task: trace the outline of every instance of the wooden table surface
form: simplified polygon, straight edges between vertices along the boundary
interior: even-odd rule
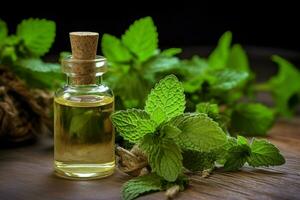
[[[51,139],[40,139],[37,144],[30,146],[8,149],[0,149],[0,200],[32,200],[36,199],[51,200],[85,200],[120,199],[120,187],[130,177],[118,171],[112,176],[106,179],[91,181],[72,181],[58,178],[53,175],[52,163],[53,161],[53,145]],[[179,195],[177,199],[255,199],[300,199],[300,117],[291,121],[279,121],[270,132],[268,139],[278,146],[286,158],[286,164],[282,166],[266,169],[260,169],[244,168],[240,171],[234,173],[216,172],[207,178],[202,178],[197,175],[191,176],[191,184],[188,189]],[[142,197],[139,199],[165,199],[163,191]]]

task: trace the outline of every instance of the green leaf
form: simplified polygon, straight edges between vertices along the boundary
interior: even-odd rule
[[[214,168],[214,164],[216,160],[216,156],[215,152],[201,152],[188,150],[183,152],[183,166],[187,169],[193,172],[206,170],[208,169],[212,169]]]
[[[158,191],[162,190],[162,179],[154,173],[153,173],[145,175],[134,178],[133,178],[125,183],[122,187],[122,199],[127,200],[131,200],[135,199],[139,196],[143,194],[151,192]]]
[[[20,42],[20,38],[18,36],[14,35],[10,35],[6,37],[4,41],[4,44],[10,46],[15,46],[19,44]]]
[[[297,96],[300,92],[300,73],[299,71],[294,65],[283,58],[276,55],[272,57],[272,60],[277,63],[279,67],[279,71],[277,75],[273,77],[269,80],[268,85],[269,85],[274,99],[276,104],[276,108],[279,113],[283,116],[287,117],[291,117],[295,111],[294,107],[296,106],[296,105],[292,103],[292,99]]]
[[[249,165],[254,167],[269,166],[281,165],[285,163],[285,159],[284,158],[280,153],[278,149],[272,144],[265,140],[260,140],[254,139],[251,145],[251,155],[248,160]]]
[[[228,31],[224,33],[219,40],[217,47],[216,47],[210,55],[208,59],[209,66],[210,68],[219,69],[225,68],[228,61],[228,57],[229,57],[231,43],[232,37],[232,33]]]
[[[161,124],[162,122],[170,120],[170,119],[183,113],[185,108],[185,100],[184,91],[182,85],[174,75],[169,75],[160,81],[155,87],[148,96],[146,103],[145,110],[157,124]]]
[[[182,171],[182,157],[180,149],[174,142],[172,139],[154,136],[152,135],[146,135],[143,139],[142,144],[141,142],[140,147],[145,151],[148,156],[149,163],[151,167],[153,172],[155,172],[166,180],[171,182],[176,180],[179,175]]]
[[[143,66],[143,76],[145,80],[146,80],[153,85],[154,84],[159,80],[166,76],[166,75],[177,71],[179,67],[179,59],[175,57],[168,57],[156,56],[143,63],[142,68]]]
[[[187,113],[174,118],[168,124],[175,126],[183,132],[174,140],[184,149],[199,151],[204,152],[208,152],[212,150],[220,147],[226,143],[227,139],[225,134],[216,122],[215,122],[205,114],[200,113],[198,114]]]
[[[1,63],[9,63],[9,64],[13,63],[17,61],[17,56],[15,48],[12,46],[4,46],[6,47],[2,48],[2,52],[1,50],[0,53]]]
[[[167,72],[171,70],[176,69],[178,68],[179,60],[178,58],[174,57],[167,57],[157,56],[149,60],[143,64],[144,72],[143,74],[145,78],[151,82],[157,81],[156,80],[156,75],[159,73]]]
[[[59,64],[53,63],[46,63],[41,60],[42,59],[36,58],[30,58],[26,59],[22,59],[18,61],[17,65],[21,66],[30,70],[40,72],[52,72],[61,73],[61,68]]]
[[[41,19],[35,19],[32,18],[24,20],[17,26],[17,36],[21,38],[24,42],[25,45],[29,51],[31,53],[36,56],[41,56],[48,52],[54,41],[55,37],[55,31],[56,27],[54,22],[49,20]]]
[[[16,62],[14,67],[12,67],[12,70],[29,85],[31,86],[29,87],[37,88],[54,90],[61,86],[65,81],[65,79],[62,73],[58,72],[55,71],[58,70],[59,65],[43,63],[42,62],[40,66],[45,65],[47,70],[45,71],[34,71],[31,69],[32,65],[28,66],[25,64],[30,64],[30,62],[26,62],[26,58],[23,63],[23,59],[21,59]]]
[[[246,163],[248,156],[250,156],[251,151],[248,145],[243,144],[239,144],[239,145],[234,146],[229,149],[228,154],[226,161],[224,165],[224,170],[227,171],[235,171],[239,169]]]
[[[224,70],[219,70],[210,72],[210,75],[214,77],[214,79],[211,79],[210,83],[211,85],[211,90],[216,93],[220,92],[229,91],[233,89],[241,87],[245,83],[249,76],[250,75],[246,72],[237,71],[233,70],[226,69]]]
[[[185,92],[191,93],[196,92],[196,91],[201,89],[202,84],[205,80],[206,76],[206,73],[208,69],[208,64],[206,60],[197,56],[193,56],[192,59],[188,60],[182,60],[180,64],[179,72],[184,78],[183,84]]]
[[[112,114],[111,118],[114,125],[119,133],[127,140],[134,143],[138,142],[143,136],[149,133],[153,133],[155,131],[156,125],[154,121],[150,119],[150,117],[145,111],[136,109],[130,109],[126,111],[119,111]]]
[[[145,80],[143,78],[138,72],[130,72],[130,76],[128,73],[121,73],[117,72],[115,73],[111,73],[110,76],[114,80],[113,83],[115,84],[110,84],[112,87],[115,93],[120,96],[126,108],[131,108],[135,107],[142,108],[144,105],[145,100],[151,87],[150,87],[148,82]]]
[[[182,52],[182,49],[180,48],[171,48],[163,50],[160,54],[162,56],[171,57],[176,55]]]
[[[207,114],[210,117],[214,119],[218,117],[219,113],[219,108],[217,104],[215,104],[207,102],[202,102],[196,105],[196,112],[201,113]]]
[[[160,136],[166,138],[171,138],[171,139],[175,138],[179,136],[179,133],[180,135],[182,131],[175,126],[169,124],[165,124],[164,127],[163,125],[160,131]]]
[[[123,45],[119,39],[114,36],[108,34],[104,34],[102,38],[102,43],[101,41],[103,55],[111,62],[129,62],[132,58],[131,54],[130,53],[127,48]]]
[[[230,149],[235,146],[237,146],[237,139],[233,137],[227,136],[227,141],[224,145],[210,153],[215,153],[216,157],[216,163],[222,165],[224,165],[229,155],[229,149]]]
[[[5,21],[4,21],[0,19],[0,45],[2,44],[4,39],[7,37],[8,33],[8,29]]]
[[[247,55],[245,51],[240,44],[235,44],[231,49],[227,63],[227,67],[231,69],[238,70],[236,71],[241,71],[250,72],[249,60],[248,59]]]
[[[238,137],[237,135],[237,144],[240,145],[247,145],[248,147],[249,144],[247,138],[244,137],[239,135]]]
[[[251,153],[251,150],[248,141],[245,137],[241,136],[238,136],[237,139],[230,137],[228,140],[228,144],[224,145],[220,150],[224,152],[218,152],[221,153],[221,158],[219,155],[219,160],[220,158],[225,160],[224,165],[224,170],[227,171],[235,171],[241,168],[246,162]]]
[[[125,46],[137,57],[140,62],[146,61],[146,60],[154,55],[158,46],[158,35],[156,31],[156,28],[151,17],[146,17],[135,21],[129,28],[122,37],[122,41]]]
[[[269,108],[261,104],[257,103],[241,103],[236,106],[233,111],[232,114],[231,118],[232,124],[231,124],[233,128],[244,135],[250,136],[251,135],[257,135],[261,136],[266,135],[267,132],[271,127],[274,121],[274,115],[273,111]]]

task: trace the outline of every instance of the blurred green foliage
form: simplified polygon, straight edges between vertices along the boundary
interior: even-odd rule
[[[228,31],[221,36],[216,47],[206,59],[195,54],[191,59],[179,59],[176,55],[183,51],[179,48],[172,48],[161,51],[158,46],[158,36],[157,29],[151,17],[145,17],[134,22],[120,38],[105,33],[102,38],[102,51],[105,57],[107,57],[109,65],[109,71],[106,78],[108,84],[113,87],[118,100],[117,108],[122,109],[134,107],[142,108],[146,96],[149,92],[150,88],[163,77],[168,74],[175,74],[183,84],[187,99],[187,106],[186,111],[194,111],[203,112],[209,115],[225,129],[230,129],[230,133],[246,135],[265,135],[272,125],[276,116],[289,117],[294,113],[295,107],[299,103],[300,85],[300,72],[295,66],[283,58],[275,55],[271,58],[279,67],[279,72],[268,81],[264,83],[256,83],[254,73],[251,69],[246,51],[243,48],[240,44],[232,44],[232,33]],[[266,92],[271,93],[275,106],[271,107],[256,102],[256,95],[261,92]]]

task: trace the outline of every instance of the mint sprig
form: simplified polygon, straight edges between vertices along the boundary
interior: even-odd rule
[[[145,192],[168,189],[159,185],[159,181],[165,181],[166,185],[173,186],[176,181],[181,177],[185,168],[191,171],[213,170],[217,166],[216,163],[223,166],[224,170],[231,171],[237,170],[244,166],[245,162],[254,167],[280,165],[284,163],[284,159],[277,148],[268,142],[254,139],[250,144],[247,139],[241,136],[236,139],[226,135],[218,122],[208,116],[214,116],[218,120],[220,115],[219,110],[214,104],[204,103],[198,105],[198,111],[201,113],[183,113],[185,109],[185,99],[183,86],[174,75],[169,75],[157,83],[148,96],[144,110],[131,109],[124,111],[119,111],[112,114],[111,118],[115,127],[124,139],[136,144],[144,153],[147,157],[149,166],[155,175],[151,175],[148,181],[148,176],[136,178],[125,184],[122,195],[126,199],[134,198]]]
[[[255,167],[264,167],[272,166],[281,165],[285,163],[285,159],[280,153],[278,149],[272,144],[264,140],[253,139],[251,143],[248,142],[247,139],[239,135],[235,144],[228,149],[226,157],[226,161],[223,168],[227,171],[234,171],[239,169],[247,162],[250,166]]]
[[[127,200],[132,200],[145,193],[151,192],[158,191],[162,190],[163,186],[162,185],[162,179],[154,173],[152,173],[150,174],[134,178],[125,183],[122,188],[122,199]]]
[[[145,104],[144,103],[148,93],[154,83],[174,69],[178,68],[179,59],[174,56],[182,51],[178,48],[172,48],[161,51],[158,47],[158,36],[157,29],[151,17],[145,17],[135,21],[125,32],[120,38],[107,34],[103,34],[101,46],[104,56],[108,58],[109,70],[111,71],[106,75],[109,76],[105,79],[113,89],[117,95],[121,100],[122,106],[126,108],[132,108],[134,107],[143,108]]]
[[[40,57],[46,54],[50,50],[55,38],[56,27],[55,22],[50,20],[29,18],[22,21],[17,27],[16,33],[8,36],[8,29],[6,23],[0,19],[0,63],[5,66],[6,66],[27,83],[31,88],[54,89],[61,85],[64,79],[61,73],[60,65],[56,63],[44,63]]]

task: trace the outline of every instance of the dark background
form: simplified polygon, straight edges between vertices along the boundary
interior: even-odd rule
[[[237,4],[227,5],[223,5],[217,2],[209,4],[205,4],[201,1],[196,2],[182,1],[175,2],[163,5],[160,3],[141,1],[134,3],[107,2],[99,1],[94,2],[85,0],[87,1],[68,2],[42,1],[29,5],[28,1],[23,5],[17,2],[18,11],[14,5],[1,6],[0,17],[8,23],[11,33],[15,32],[15,27],[22,19],[32,17],[46,18],[56,21],[57,25],[57,35],[55,43],[49,54],[58,54],[61,50],[70,50],[68,32],[75,31],[95,31],[100,33],[110,33],[119,37],[135,19],[146,16],[152,16],[159,32],[160,48],[169,47],[212,46],[215,46],[220,35],[227,30],[232,30],[234,42],[240,43],[245,46],[260,46],[274,48],[281,48],[300,52],[300,45],[299,41],[300,33],[299,14],[296,10],[297,6],[286,2],[280,2],[277,6],[274,2],[265,6],[258,4],[244,2]]]

